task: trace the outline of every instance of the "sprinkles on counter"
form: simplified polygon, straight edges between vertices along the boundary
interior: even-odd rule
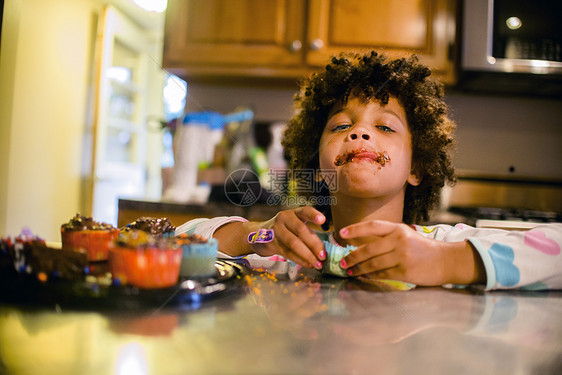
[[[296,297],[306,295],[307,299],[312,299],[316,296],[322,296],[321,288],[321,284],[300,272],[298,279],[292,282],[280,281],[275,273],[271,273],[261,268],[252,268],[253,273],[244,275],[244,280],[249,293],[254,297],[256,304],[270,313],[279,313],[283,314],[288,313],[287,308],[287,300],[278,301],[269,299],[270,296],[280,296],[292,299]],[[329,310],[329,307],[323,299],[316,305],[311,305],[311,313],[313,314]],[[330,289],[335,289],[337,285],[331,284]]]

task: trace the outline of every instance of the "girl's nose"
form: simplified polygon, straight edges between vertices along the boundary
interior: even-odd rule
[[[360,131],[361,132],[351,132],[349,136],[350,140],[356,140],[360,138],[365,140],[369,140],[370,139],[370,135],[368,133]]]

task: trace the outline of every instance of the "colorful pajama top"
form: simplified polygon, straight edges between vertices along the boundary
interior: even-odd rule
[[[562,289],[562,223],[540,224],[527,231],[512,231],[497,229],[477,228],[464,224],[459,224],[452,226],[443,224],[428,226],[413,225],[416,231],[426,237],[445,242],[469,241],[479,254],[483,262],[487,278],[484,290],[521,288],[534,290],[555,289]],[[212,237],[217,228],[227,223],[235,221],[248,221],[241,217],[219,217],[211,219],[197,219],[189,221],[176,229],[176,235],[184,232],[200,234],[205,237]],[[331,232],[317,232],[318,236],[327,244],[330,243]],[[286,260],[279,256],[278,260]]]

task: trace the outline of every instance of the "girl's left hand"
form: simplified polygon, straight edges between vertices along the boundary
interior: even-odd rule
[[[340,236],[345,239],[360,239],[360,245],[343,259],[340,264],[350,276],[359,276],[380,279],[393,279],[428,286],[436,286],[448,283],[470,283],[475,275],[469,275],[470,271],[474,271],[474,252],[467,242],[444,243],[425,237],[406,224],[377,220],[373,220],[350,225],[340,230]],[[471,264],[458,264],[471,259],[473,260],[471,269]]]

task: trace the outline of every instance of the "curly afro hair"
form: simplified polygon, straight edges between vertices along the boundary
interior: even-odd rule
[[[407,185],[403,216],[404,223],[420,223],[428,220],[430,211],[438,204],[441,190],[445,182],[454,183],[455,175],[449,151],[454,147],[452,134],[455,128],[454,122],[448,117],[446,104],[442,99],[444,92],[443,85],[429,78],[431,71],[418,61],[417,56],[413,55],[407,58],[391,59],[372,51],[365,54],[353,53],[343,53],[332,59],[322,72],[315,73],[301,83],[301,90],[294,96],[294,102],[297,112],[289,122],[282,143],[291,169],[319,169],[319,142],[331,110],[337,105],[345,105],[351,95],[362,100],[376,100],[386,106],[390,96],[395,97],[404,108],[412,141],[412,167],[415,174],[422,180],[418,186]],[[328,218],[325,228],[331,223],[330,205],[317,206]],[[324,184],[319,195],[329,197],[329,190]],[[317,201],[329,201],[329,199],[317,199]]]

